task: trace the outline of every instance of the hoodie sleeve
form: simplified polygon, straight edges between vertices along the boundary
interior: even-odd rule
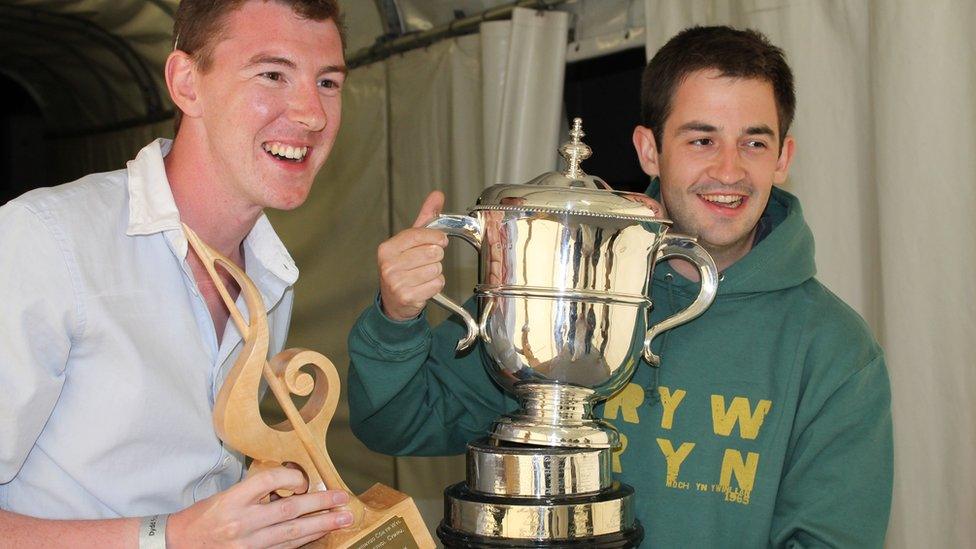
[[[793,439],[780,484],[770,535],[770,545],[776,547],[882,547],[889,517],[893,472],[893,448],[889,382],[883,355],[877,354],[863,367],[852,372],[829,396]]]
[[[372,450],[393,455],[446,455],[463,453],[468,441],[485,436],[492,421],[514,404],[489,377],[482,362],[480,343],[471,351],[456,356],[454,348],[464,329],[450,318],[432,331],[424,315],[417,319],[404,322],[389,320],[375,302],[360,317],[351,330],[348,342],[351,364],[348,378],[351,427],[356,436]],[[473,299],[464,307],[473,312]]]

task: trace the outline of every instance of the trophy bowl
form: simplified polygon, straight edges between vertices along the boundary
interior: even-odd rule
[[[565,212],[489,211],[472,213],[486,225],[487,244],[482,248],[481,281],[474,291],[480,305],[479,334],[492,361],[488,369],[494,380],[513,395],[517,384],[528,381],[566,384],[593,389],[595,398],[608,398],[629,380],[641,357],[651,302],[647,297],[648,273],[667,230],[667,222],[592,216]]]
[[[548,172],[525,184],[495,185],[485,190],[467,215],[441,215],[426,226],[464,239],[479,250],[479,282],[475,289],[479,310],[477,320],[454,301],[438,293],[434,301],[462,317],[468,329],[457,350],[468,349],[479,337],[492,361],[485,366],[494,381],[521,401],[522,411],[500,419],[492,430],[496,440],[542,445],[612,447],[619,441],[614,427],[592,417],[592,407],[627,385],[642,357],[654,366],[659,363],[649,344],[658,333],[695,318],[709,306],[717,290],[717,272],[713,260],[693,238],[669,232],[671,222],[661,216],[662,206],[646,195],[614,190],[599,178],[582,173],[578,161],[589,156],[589,147],[579,141],[583,133],[578,125],[571,134],[574,140],[560,149],[569,166],[566,172]],[[674,256],[695,263],[702,279],[699,296],[690,306],[648,329],[651,308],[650,283],[655,263]]]

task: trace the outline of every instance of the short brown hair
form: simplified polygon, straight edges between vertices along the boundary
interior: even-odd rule
[[[786,61],[783,50],[772,44],[764,35],[751,29],[741,30],[726,26],[696,27],[683,30],[668,41],[654,56],[645,68],[642,77],[641,102],[641,124],[653,131],[659,153],[662,145],[664,123],[671,112],[673,96],[681,82],[692,73],[702,70],[716,69],[725,77],[758,79],[769,82],[772,86],[778,115],[779,137],[781,146],[793,120],[796,102],[792,72]]]
[[[230,13],[241,8],[243,4],[252,0],[181,0],[174,16],[173,47],[189,54],[200,69],[206,72],[210,67],[213,52],[216,46],[223,38],[223,29],[225,20]],[[260,0],[264,2],[272,1],[289,7],[301,17],[315,21],[333,20],[338,28],[343,49],[345,48],[345,32],[338,0]],[[174,116],[175,131],[179,130],[182,114],[178,109]]]

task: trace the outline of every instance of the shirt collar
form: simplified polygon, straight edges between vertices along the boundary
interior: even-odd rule
[[[129,218],[126,232],[127,236],[146,235],[173,229],[181,229],[179,214],[166,175],[163,159],[172,147],[172,141],[167,139],[157,139],[140,150],[136,157],[127,163],[129,203]]]
[[[169,185],[163,160],[172,148],[172,139],[157,139],[141,149],[135,158],[127,163],[129,203],[129,218],[126,231],[127,236],[137,236],[164,233],[172,248],[181,258],[185,258],[188,248],[188,243],[182,230],[179,213]],[[298,270],[292,258],[270,224],[263,212],[243,242],[247,259],[255,259],[246,263],[247,271],[254,278],[262,279],[266,273],[271,274],[287,285],[293,285],[298,277]]]

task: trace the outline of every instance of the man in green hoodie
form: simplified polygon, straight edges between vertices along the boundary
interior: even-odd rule
[[[634,486],[647,546],[669,547],[881,547],[889,516],[892,476],[892,441],[889,384],[882,351],[861,318],[815,279],[814,243],[796,197],[773,186],[785,182],[796,145],[788,133],[795,106],[792,74],[781,51],[756,32],[721,27],[689,28],[668,41],[645,68],[642,93],[642,124],[634,130],[633,141],[644,171],[654,178],[647,194],[660,200],[677,233],[696,234],[722,272],[716,300],[702,316],[655,339],[655,351],[663,358],[659,369],[643,363],[630,383],[596,412],[620,429],[622,445],[614,454],[613,468],[620,480]],[[453,347],[465,329],[451,320],[432,330],[423,315],[424,305],[444,284],[439,270],[446,236],[420,227],[442,207],[443,196],[435,192],[426,201],[414,226],[380,245],[381,292],[377,304],[364,312],[350,334],[349,394],[353,430],[371,449],[397,455],[436,455],[462,453],[467,442],[483,436],[492,420],[516,406],[487,376],[481,351],[456,356]],[[697,274],[690,264],[675,260],[658,265],[653,275],[654,323],[688,306],[698,292]]]

